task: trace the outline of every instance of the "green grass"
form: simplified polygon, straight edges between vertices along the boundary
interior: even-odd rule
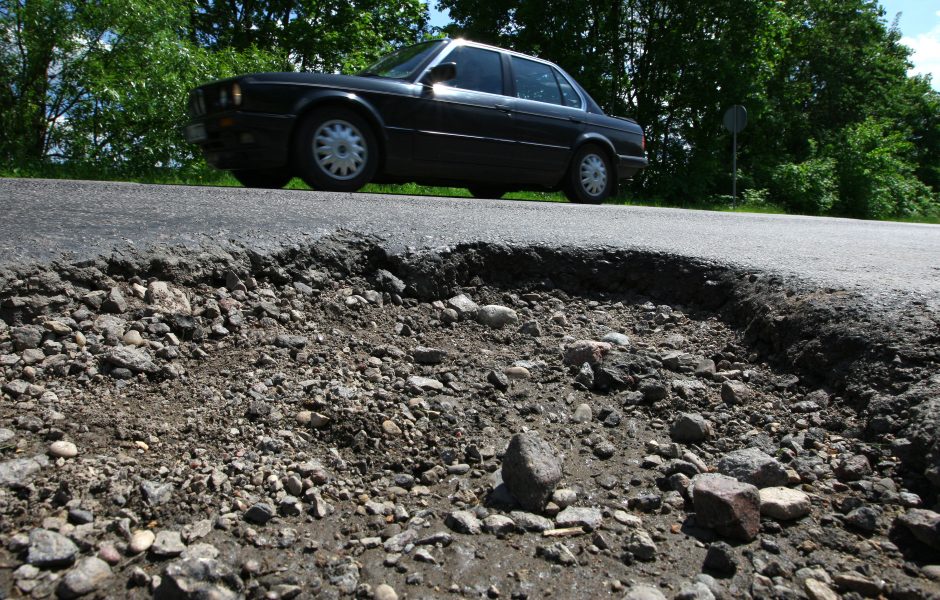
[[[59,165],[46,163],[41,165],[25,167],[12,167],[0,166],[0,177],[98,180],[173,185],[236,187],[241,186],[230,173],[207,168],[181,169],[157,169],[144,173],[110,171],[94,165]],[[609,199],[608,204],[630,206],[661,208],[681,208],[725,212],[767,214],[788,214],[784,208],[769,202],[732,204],[729,196],[718,196],[694,203],[673,203],[657,198],[637,198],[622,196]],[[425,186],[412,183],[400,184],[369,184],[362,189],[363,193],[415,196],[437,196],[467,198],[472,197],[466,188]],[[511,200],[546,202],[567,202],[562,192],[519,191],[507,194],[505,198]],[[887,219],[891,222],[940,224],[940,214]],[[310,190],[309,186],[296,177],[288,185],[286,189],[295,190]]]

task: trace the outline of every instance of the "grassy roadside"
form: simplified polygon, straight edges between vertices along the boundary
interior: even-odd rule
[[[25,178],[74,179],[105,181],[121,181],[153,184],[232,187],[241,186],[228,172],[208,169],[169,169],[157,170],[144,174],[117,173],[91,167],[58,165],[43,165],[38,167],[24,168],[9,168],[0,166],[0,177]],[[732,204],[728,196],[707,199],[703,202],[677,204],[655,199],[622,196],[609,199],[607,204],[643,207],[668,208],[679,208],[725,212],[765,214],[789,214],[781,207],[770,202]],[[397,185],[389,184],[369,184],[362,189],[364,193],[416,196],[472,197],[466,188],[425,186],[411,183]],[[506,194],[505,199],[544,202],[567,202],[562,192],[519,191]],[[893,222],[932,224],[940,224],[940,215],[888,219]],[[285,189],[298,190],[310,190],[309,186],[296,177]]]

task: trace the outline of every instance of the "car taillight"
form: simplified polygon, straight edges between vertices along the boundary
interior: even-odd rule
[[[646,148],[646,142],[645,133],[641,135],[642,142],[641,140],[641,147],[644,152],[645,152]]]

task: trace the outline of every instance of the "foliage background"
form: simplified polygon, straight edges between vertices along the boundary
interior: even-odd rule
[[[651,166],[622,192],[629,199],[644,199],[659,204],[696,206],[719,200],[730,187],[731,136],[721,128],[721,113],[735,103],[749,108],[749,128],[740,136],[739,174],[748,202],[778,206],[789,212],[875,218],[936,218],[940,211],[940,96],[923,77],[908,77],[909,52],[875,0],[461,0],[438,0],[455,22],[442,31],[428,26],[427,6],[419,0],[0,0],[0,172],[15,175],[61,171],[140,179],[170,170],[181,180],[204,181],[208,168],[181,137],[187,90],[205,81],[258,70],[356,71],[390,49],[445,33],[512,48],[557,62],[578,79],[608,113],[636,118],[646,129]]]

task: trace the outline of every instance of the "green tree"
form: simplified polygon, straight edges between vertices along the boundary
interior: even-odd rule
[[[353,71],[363,67],[394,47],[417,42],[427,31],[427,5],[419,0],[263,0],[196,0],[191,15],[193,40],[203,46],[214,49],[238,49],[259,48],[286,55],[299,70],[313,70],[326,72]]]

